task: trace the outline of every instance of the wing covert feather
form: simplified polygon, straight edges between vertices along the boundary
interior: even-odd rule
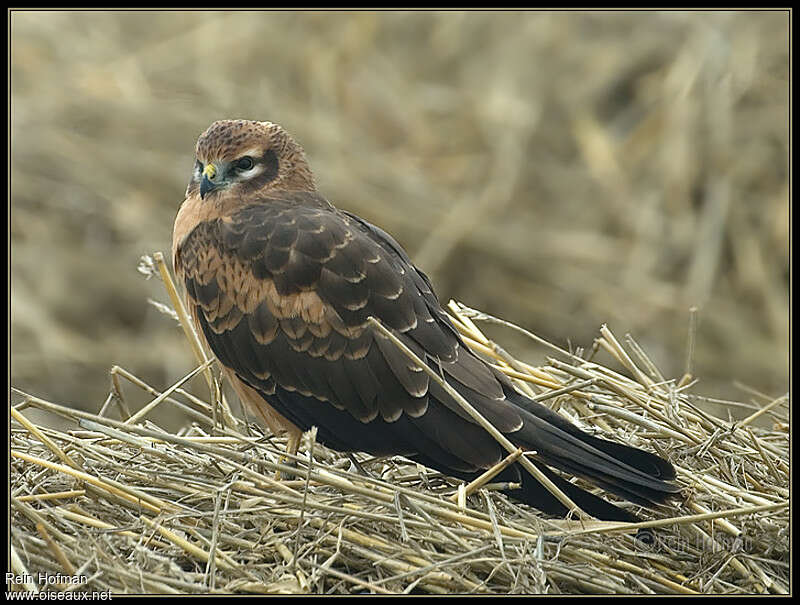
[[[440,309],[426,277],[417,271],[397,243],[388,234],[356,217],[308,199],[301,203],[296,199],[268,200],[245,208],[228,217],[200,224],[186,239],[178,251],[188,297],[209,344],[221,361],[252,385],[267,377],[283,388],[319,398],[367,423],[378,414],[387,422],[394,422],[404,413],[417,418],[426,413],[430,404],[428,375],[385,338],[373,334],[366,321],[372,315],[397,333],[416,354],[436,368],[443,368],[447,376],[461,390],[478,393],[479,408],[502,396],[502,389],[486,366],[463,350],[456,332]],[[516,425],[518,419],[503,420],[489,408],[488,415],[505,427]]]

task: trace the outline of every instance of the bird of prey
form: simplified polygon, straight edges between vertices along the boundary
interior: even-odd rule
[[[506,452],[451,396],[368,320],[373,316],[460,394],[515,445],[534,452],[533,463],[584,511],[601,520],[635,521],[635,515],[579,487],[551,469],[583,478],[608,491],[644,507],[663,502],[678,492],[673,465],[654,454],[586,434],[563,417],[520,393],[506,376],[482,360],[466,346],[436,298],[429,280],[388,233],[351,213],[336,208],[318,192],[303,150],[281,126],[269,122],[227,120],[214,122],[197,140],[195,166],[174,225],[172,254],[176,274],[185,287],[190,314],[243,404],[274,430],[288,430],[290,449],[295,450],[301,433],[316,425],[318,441],[335,450],[383,455],[401,455],[450,476],[470,481],[501,460]],[[522,483],[509,494],[549,514],[566,516],[567,508],[516,462],[496,479]]]

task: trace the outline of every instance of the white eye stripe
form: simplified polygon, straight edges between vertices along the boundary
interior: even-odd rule
[[[259,164],[255,164],[253,167],[247,170],[237,170],[238,177],[242,180],[247,180],[252,178],[263,172],[264,167]]]

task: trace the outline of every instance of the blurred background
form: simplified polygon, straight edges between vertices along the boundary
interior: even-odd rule
[[[190,174],[196,137],[216,118],[246,118],[279,122],[305,147],[320,190],[336,205],[359,214],[395,235],[436,286],[441,301],[453,298],[518,324],[562,346],[589,347],[604,322],[620,337],[631,332],[669,379],[685,372],[690,306],[698,307],[693,393],[746,400],[751,388],[775,397],[788,391],[789,343],[789,12],[78,12],[10,12],[11,87],[10,334],[11,385],[50,400],[96,411],[108,395],[110,367],[117,363],[161,390],[188,372],[195,363],[178,325],[146,302],[148,298],[167,302],[162,284],[137,272],[140,256],[161,250],[169,257],[172,224]],[[541,365],[549,351],[504,329],[487,327],[487,333],[516,355]],[[597,360],[619,367],[602,353]]]

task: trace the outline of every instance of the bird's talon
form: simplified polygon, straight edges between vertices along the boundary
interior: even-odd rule
[[[291,480],[295,478],[294,474],[289,472],[278,470],[275,474],[275,481],[286,481]],[[278,460],[278,463],[284,465],[289,466],[293,468],[297,468],[297,462],[286,455],[282,455]]]

